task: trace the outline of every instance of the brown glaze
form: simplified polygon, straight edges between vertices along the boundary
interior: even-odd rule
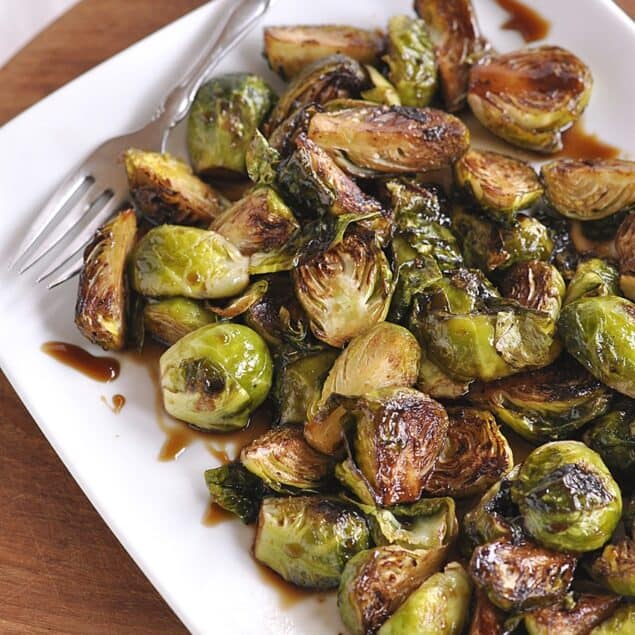
[[[496,0],[498,5],[511,15],[508,20],[501,25],[501,28],[505,30],[514,30],[520,33],[525,42],[531,42],[545,38],[550,30],[550,23],[545,19],[535,10],[523,3],[516,0]]]
[[[106,406],[115,414],[118,414],[122,409],[126,403],[126,399],[123,395],[115,394],[112,398],[112,404],[108,401],[106,397],[102,395],[101,399]]]
[[[301,588],[287,582],[271,569],[259,563],[256,563],[257,573],[260,579],[264,585],[277,591],[279,598],[280,608],[286,610],[311,597],[317,597],[313,591]]]
[[[563,133],[562,137],[563,143],[563,149],[555,156],[579,159],[594,159],[596,158],[609,159],[618,157],[621,153],[620,149],[603,141],[594,133],[590,133],[585,130],[583,120],[578,120],[570,129]]]
[[[201,520],[202,524],[208,527],[214,527],[220,524],[236,519],[236,516],[235,516],[214,503],[210,503],[207,508],[203,517]]]
[[[91,378],[97,381],[104,382],[112,381],[118,377],[120,372],[120,364],[117,359],[110,357],[95,356],[78,346],[64,342],[54,341],[44,343],[40,350],[58,361]]]

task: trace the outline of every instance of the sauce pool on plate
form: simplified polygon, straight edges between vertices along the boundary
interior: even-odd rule
[[[500,26],[505,30],[514,30],[520,33],[525,42],[533,42],[545,38],[550,30],[550,23],[531,7],[517,0],[496,0],[498,5],[511,15],[509,19]]]
[[[112,381],[118,377],[120,372],[120,364],[118,360],[112,357],[102,356],[95,356],[78,346],[60,341],[50,341],[43,344],[41,347],[42,352],[52,357],[61,363],[97,381],[104,382],[108,382]]]

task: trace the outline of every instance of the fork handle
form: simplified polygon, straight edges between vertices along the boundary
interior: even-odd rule
[[[163,102],[155,115],[154,120],[160,119],[164,130],[161,141],[161,152],[165,152],[165,147],[170,130],[180,122],[187,114],[200,86],[213,69],[243,38],[255,25],[269,7],[271,0],[227,0],[226,4],[234,5],[231,9],[224,13],[228,16],[223,21],[217,36],[211,40],[194,63],[186,73],[182,81],[172,89]]]

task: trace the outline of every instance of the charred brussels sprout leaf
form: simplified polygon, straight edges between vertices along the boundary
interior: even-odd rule
[[[429,105],[437,88],[437,73],[435,53],[424,21],[404,15],[398,15],[391,18],[388,25],[388,50],[384,60],[389,68],[389,79],[396,88],[401,102],[405,106],[424,107]]]
[[[337,587],[343,570],[348,560],[357,553],[369,548],[369,532],[363,517],[351,508],[335,501],[317,496],[266,498],[261,505],[253,549],[256,559],[274,570],[286,580],[301,587],[324,589]]]
[[[364,100],[376,103],[392,106],[397,106],[401,105],[401,100],[396,88],[376,69],[372,66],[366,65],[366,70],[373,85],[369,90],[362,91],[361,95]]]
[[[598,626],[594,628],[589,635],[632,635],[635,631],[635,604],[628,604],[618,607],[615,612]]]
[[[378,631],[378,635],[402,635],[406,633],[434,633],[438,635],[457,635],[461,633],[467,619],[471,592],[470,579],[459,562],[450,562],[443,571],[432,575],[415,591],[410,596],[384,624]]]
[[[244,290],[248,283],[248,260],[226,239],[215,232],[196,228],[171,225],[162,225],[152,229],[140,240],[132,254],[130,270],[131,286],[138,292],[147,296],[182,296],[197,299],[212,299],[230,297]]]
[[[423,172],[447,167],[464,153],[469,145],[469,131],[459,119],[442,111],[431,108],[393,107],[376,105],[346,108],[337,111],[315,114],[309,126],[309,137],[330,153],[337,153],[336,157],[348,171],[358,176],[373,176],[384,173],[406,173]]]
[[[168,413],[179,419],[203,429],[222,431],[237,429],[247,425],[249,416],[266,398],[272,383],[272,361],[265,342],[253,331],[245,326],[227,323],[219,323],[205,326],[183,337],[166,351],[160,358],[160,374],[164,405]]]
[[[206,302],[206,308],[216,315],[222,318],[232,319],[245,313],[262,299],[268,291],[268,281],[264,278],[250,284],[242,294],[231,299],[224,305],[220,306],[211,302]]]
[[[144,305],[144,324],[145,332],[149,334],[160,343],[170,346],[187,334],[203,326],[218,321],[216,315],[204,307],[201,303],[185,298],[171,298]]]
[[[281,158],[286,158],[295,151],[297,139],[302,135],[306,136],[311,119],[315,113],[324,111],[323,107],[315,103],[310,103],[296,109],[274,129],[269,136],[268,141],[272,149],[279,153]]]
[[[489,600],[486,593],[477,588],[475,595],[474,607],[472,613],[469,635],[503,635],[504,631],[505,614]]]
[[[75,323],[81,333],[92,342],[107,350],[120,350],[126,345],[126,327],[128,295],[126,276],[126,264],[135,241],[137,228],[136,216],[131,209],[119,214],[97,231],[92,241],[85,249],[83,266],[80,275],[75,312]]]
[[[526,542],[515,544],[506,540],[499,540],[477,547],[472,554],[469,569],[471,577],[477,586],[485,591],[493,604],[506,611],[523,610],[551,604],[563,598],[567,592],[572,581],[576,563],[576,557]]]
[[[464,189],[481,208],[494,220],[508,223],[513,222],[518,211],[532,206],[541,197],[543,189],[534,170],[525,162],[499,153],[470,149],[454,166],[455,183]]]
[[[264,28],[264,54],[271,69],[286,79],[294,77],[308,65],[329,56],[340,53],[366,64],[374,64],[384,47],[384,39],[380,31],[371,31],[348,26],[332,25],[300,25],[296,26],[278,26]]]
[[[635,542],[630,538],[623,538],[614,544],[607,545],[599,556],[593,560],[590,570],[591,575],[611,591],[617,594],[631,597],[635,596]]]
[[[136,206],[148,219],[157,224],[165,223],[197,226],[206,228],[226,205],[225,199],[208,185],[193,175],[191,168],[185,163],[176,159],[168,154],[162,154],[134,149],[128,149],[124,155],[124,160],[131,196]]]
[[[592,77],[589,68],[576,56],[560,47],[543,45],[500,55],[486,55],[471,69],[468,98],[468,102],[477,119],[490,131],[516,146],[545,153],[553,153],[562,149],[561,133],[578,118],[588,103],[592,85]]]
[[[521,512],[525,528],[541,544],[550,548],[573,552],[591,551],[604,545],[611,536],[619,521],[622,510],[622,500],[620,490],[599,455],[582,443],[574,441],[557,441],[543,445],[532,452],[522,464],[517,480],[512,488],[512,495]]]
[[[281,159],[280,152],[269,144],[269,143],[258,129],[246,150],[245,161],[247,174],[251,181],[258,185],[271,185],[275,183],[277,176],[277,169]]]
[[[566,217],[583,221],[589,221],[604,218],[635,206],[635,162],[616,159],[602,159],[588,160],[560,159],[544,165],[541,170],[547,200],[556,211]]]
[[[604,260],[596,258],[592,258],[580,263],[577,268],[574,275],[569,284],[565,298],[564,303],[567,304],[584,297],[591,297],[613,295],[618,295],[618,289],[619,275],[617,269],[611,264]]]
[[[635,324],[635,305],[626,299],[609,295],[610,296],[584,298],[571,303],[563,308],[558,324],[560,336],[568,352],[572,355],[595,376],[610,387],[631,397],[635,397]]]

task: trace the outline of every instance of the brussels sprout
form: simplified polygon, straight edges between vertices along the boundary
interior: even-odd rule
[[[541,175],[545,188],[545,194],[548,202],[556,211],[566,217],[586,221],[604,218],[635,206],[635,162],[617,159],[596,159],[592,160],[560,159],[542,166]]]
[[[462,109],[466,101],[470,68],[486,51],[490,47],[480,33],[471,0],[415,0],[415,11],[425,21],[435,46],[442,93],[447,111],[454,112]]]
[[[299,491],[316,492],[328,485],[333,473],[334,464],[332,457],[319,453],[308,445],[304,439],[302,427],[291,425],[283,425],[267,432],[243,448],[240,455],[240,461],[245,468],[257,476],[271,489],[279,493],[294,494]]]
[[[568,352],[572,355],[595,376],[610,387],[631,397],[635,397],[635,348],[632,344],[635,340],[635,305],[626,299],[611,295],[602,297],[583,298],[567,305],[562,310],[558,324],[560,336]]]
[[[543,189],[534,170],[525,162],[499,153],[470,149],[454,164],[454,175],[456,184],[465,190],[478,205],[494,220],[509,223],[515,221],[517,211],[530,207],[541,197]]]
[[[382,198],[390,208],[394,210],[396,216],[399,220],[398,229],[403,232],[415,230],[424,222],[433,221],[445,226],[450,226],[450,216],[447,210],[447,201],[442,189],[437,185],[420,181],[417,176],[400,176],[387,179],[379,183]]]
[[[294,287],[298,300],[310,318],[311,330],[317,338],[334,347],[341,347],[356,336],[366,331],[372,326],[384,320],[388,311],[393,290],[392,275],[388,261],[374,239],[363,235],[349,232],[343,239],[318,256],[303,264],[293,271]]]
[[[504,631],[505,614],[500,609],[491,603],[485,592],[477,589],[475,595],[475,599],[471,622],[469,631],[469,635],[503,635]]]
[[[80,274],[75,312],[75,323],[80,332],[89,340],[107,350],[119,350],[125,346],[127,333],[126,316],[128,297],[128,290],[126,276],[126,263],[135,241],[137,228],[136,216],[133,210],[125,210],[100,228],[84,251],[82,269]]]
[[[563,598],[567,592],[572,581],[576,563],[574,556],[545,548],[528,542],[513,543],[505,539],[477,546],[472,555],[469,567],[470,575],[477,586],[484,590],[492,603],[505,611],[522,610],[551,604]]]
[[[553,250],[553,242],[546,227],[535,218],[519,214],[516,224],[508,227],[496,224],[492,221],[460,207],[456,207],[452,217],[452,228],[463,242],[463,256],[468,267],[477,267],[488,273],[498,269],[504,269],[518,262],[530,260],[549,260]]]
[[[230,297],[239,293],[248,286],[248,260],[227,240],[215,232],[196,228],[171,225],[161,225],[150,230],[138,243],[131,256],[130,276],[132,288],[145,296],[183,296],[198,299],[212,299]]]
[[[619,275],[617,269],[611,264],[604,260],[596,258],[593,258],[579,263],[574,276],[571,280],[567,289],[564,304],[569,304],[574,301],[584,297],[591,297],[613,295],[618,295],[618,285]]]
[[[581,366],[567,357],[561,357],[557,362],[545,368],[520,374],[484,385],[471,392],[469,398],[475,403],[491,410],[499,421],[507,425],[522,437],[533,443],[538,443],[565,438],[584,425],[606,412],[611,401],[611,393],[603,384],[595,379]]]
[[[323,112],[324,108],[320,105],[315,103],[309,103],[296,109],[273,130],[269,136],[268,142],[273,150],[279,153],[281,158],[286,158],[295,151],[297,139],[302,135],[306,136],[311,118],[318,112]]]
[[[432,575],[415,591],[410,596],[384,624],[378,631],[378,635],[402,635],[406,633],[445,635],[460,635],[467,618],[471,592],[470,581],[462,566],[457,562],[450,562],[443,571]]]
[[[273,185],[276,181],[277,175],[277,171],[281,158],[280,153],[269,142],[258,129],[256,131],[246,151],[245,156],[246,171],[249,179],[257,185]]]
[[[369,532],[363,517],[353,509],[339,502],[318,496],[265,498],[260,508],[253,548],[255,558],[275,571],[287,581],[302,587],[324,589],[337,587],[343,570],[348,560],[357,553],[369,548]]]
[[[566,219],[560,216],[545,206],[537,206],[532,210],[533,216],[545,225],[553,242],[553,249],[550,260],[559,270],[565,280],[568,281],[572,278],[580,258],[580,254],[577,249],[573,241],[569,230],[570,222]]]
[[[635,301],[635,214],[632,213],[625,216],[618,229],[615,236],[615,247],[620,268],[620,288],[624,296],[631,300]]]
[[[482,493],[513,468],[513,456],[507,440],[502,434],[493,416],[486,410],[459,406],[447,409],[450,423],[447,436],[440,453],[425,485],[425,493],[434,496],[452,496],[456,498],[462,498]]]
[[[332,112],[316,113],[309,124],[309,137],[329,153],[337,153],[336,157],[344,161],[345,168],[358,176],[373,176],[384,173],[404,173],[423,172],[447,167],[464,153],[469,145],[469,131],[459,119],[442,111],[431,108],[420,108],[375,105],[347,108]]]
[[[525,528],[541,544],[550,548],[573,552],[585,552],[600,548],[611,536],[619,521],[622,510],[622,500],[620,490],[599,455],[582,443],[575,441],[554,441],[546,444],[534,450],[525,460],[520,469],[518,478],[512,487],[512,498],[518,505],[522,515]]]
[[[476,118],[490,131],[516,146],[548,154],[562,150],[562,134],[581,114],[589,101],[592,84],[592,77],[589,68],[573,54],[557,46],[544,45],[500,55],[487,55],[473,66],[470,75],[468,102]]]
[[[366,70],[370,80],[373,84],[373,88],[361,92],[362,98],[366,101],[393,106],[398,106],[402,105],[397,89],[376,69],[370,65],[366,65]]]
[[[264,126],[265,134],[269,135],[286,119],[299,108],[313,103],[318,104],[323,104],[333,99],[344,97],[356,96],[367,83],[367,76],[361,64],[349,56],[337,54],[318,60],[304,68],[295,78],[281,97]]]
[[[224,198],[205,183],[193,175],[190,166],[168,154],[149,152],[131,148],[125,152],[123,158],[129,184],[131,196],[137,208],[151,221],[158,224],[166,223],[197,226],[206,228],[227,204]]]
[[[620,597],[608,595],[598,595],[585,593],[575,598],[573,605],[566,601],[562,603],[534,610],[526,614],[524,618],[524,625],[529,635],[550,635],[554,633],[561,635],[587,635],[596,626],[605,620],[616,608],[620,601]]]
[[[258,76],[242,73],[220,75],[206,83],[199,89],[190,111],[187,127],[187,145],[195,173],[210,176],[235,175],[245,173],[245,153],[256,131],[275,103],[275,95],[270,87]]]
[[[627,604],[620,607],[607,619],[589,633],[589,635],[635,635],[635,604]]]
[[[272,361],[265,342],[253,331],[245,326],[228,323],[218,323],[202,327],[177,341],[160,357],[160,374],[164,405],[168,413],[177,418],[203,429],[225,431],[245,427],[251,414],[266,398],[272,383]]]
[[[471,381],[462,381],[455,379],[446,373],[436,364],[429,358],[426,351],[422,349],[422,356],[419,373],[416,385],[417,389],[436,399],[455,399],[468,393]]]
[[[388,322],[384,322],[375,326],[365,333],[353,339],[335,361],[324,383],[320,397],[311,407],[305,429],[305,436],[310,444],[318,450],[328,454],[334,453],[342,444],[342,418],[345,412],[344,408],[338,408],[326,418],[315,416],[332,394],[354,396],[392,386],[411,386],[416,382],[421,355],[421,351],[416,339],[409,331],[402,327]]]
[[[215,468],[206,470],[204,476],[213,503],[238,516],[243,522],[248,523],[254,522],[257,516],[261,501],[265,496],[267,491],[261,480],[252,474],[239,463],[235,462]]]
[[[283,26],[265,27],[264,32],[264,54],[271,69],[285,79],[293,78],[308,65],[331,55],[340,53],[366,64],[374,64],[384,47],[384,39],[380,31],[371,31],[347,26],[331,25],[299,25],[297,26]]]
[[[222,306],[217,305],[210,302],[206,302],[206,308],[214,314],[222,318],[232,319],[241,315],[248,311],[251,307],[257,303],[264,297],[268,290],[269,285],[267,279],[262,279],[250,284],[242,294],[231,299]]]
[[[187,334],[201,327],[218,321],[216,315],[194,300],[176,297],[163,300],[153,303],[146,304],[143,311],[145,332],[149,334],[160,343],[170,346]]]
[[[407,598],[414,591],[440,567],[442,558],[440,550],[409,550],[395,545],[378,547],[358,553],[348,561],[341,578],[338,593],[338,605],[342,621],[352,635],[364,635],[375,632],[381,625]]]
[[[593,577],[614,593],[626,596],[635,596],[635,542],[630,538],[623,538],[613,544],[606,545],[601,554],[592,561],[590,572]]]
[[[424,107],[430,103],[437,89],[437,69],[434,49],[424,21],[404,15],[392,16],[389,22],[387,40],[388,47],[387,54],[384,59],[389,68],[389,79],[395,86],[399,95],[401,103],[405,106]]]

